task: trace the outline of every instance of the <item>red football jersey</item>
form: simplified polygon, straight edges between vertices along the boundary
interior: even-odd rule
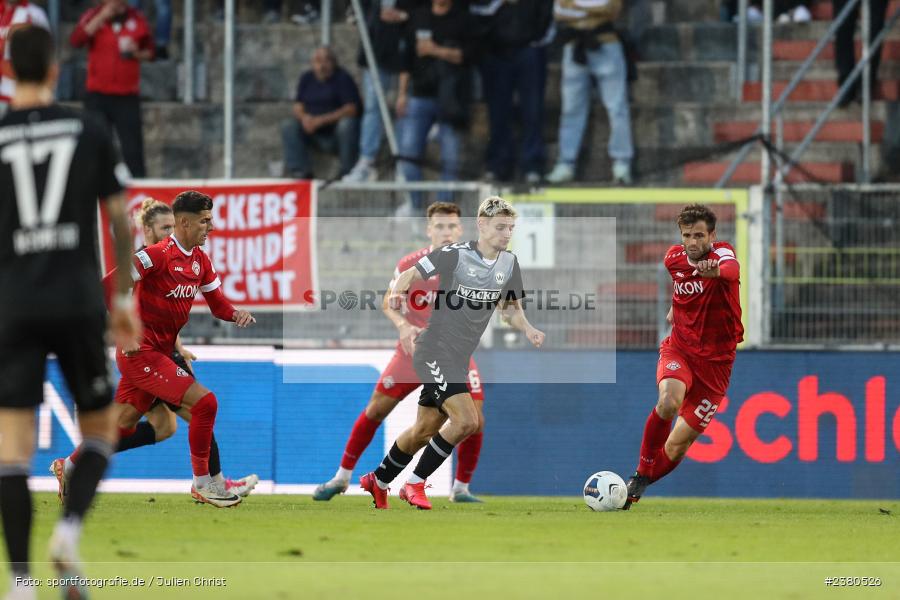
[[[693,274],[695,268],[682,245],[677,245],[670,248],[664,260],[673,282],[673,294],[672,301],[674,322],[670,338],[675,347],[690,356],[715,361],[733,361],[737,344],[743,339],[739,290],[739,266],[732,246],[726,242],[717,241],[712,243],[711,250],[706,259],[719,259],[720,269],[730,271],[731,277],[704,278]]]
[[[132,277],[135,281],[134,296],[143,327],[143,338],[140,349],[153,349],[168,355],[174,348],[177,334],[187,323],[192,305],[198,292],[209,293],[220,287],[221,282],[206,253],[199,246],[187,251],[178,243],[173,235],[139,251],[133,257]]]
[[[439,285],[439,277],[434,277],[426,281],[415,281],[411,286],[407,295],[407,300],[404,304],[401,311],[404,316],[411,325],[421,328],[425,328],[431,315],[432,307]],[[432,251],[432,247],[426,247],[404,256],[397,264],[391,286],[401,273],[414,266],[422,257],[427,255]]]

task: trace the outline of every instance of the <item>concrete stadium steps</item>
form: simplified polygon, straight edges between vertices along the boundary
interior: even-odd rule
[[[801,166],[813,176],[814,180],[829,183],[853,182],[855,169],[853,163],[847,162],[832,161],[830,162],[802,162]],[[714,185],[726,171],[731,162],[722,162],[702,162],[686,164],[683,171],[683,183],[699,185]],[[743,162],[738,167],[731,179],[731,184],[754,184],[760,182],[761,166],[759,162]],[[791,183],[807,182],[812,180],[804,174],[797,170],[793,170],[786,180]]]
[[[815,141],[832,142],[849,142],[860,143],[863,139],[863,124],[858,121],[835,121],[826,122],[815,137]],[[753,135],[759,125],[759,121],[730,121],[714,123],[714,137],[717,142],[727,142],[745,139]],[[785,121],[783,132],[785,142],[800,142],[812,129],[814,121]],[[878,143],[882,140],[884,132],[884,123],[880,121],[872,121],[870,130],[872,143]],[[775,132],[775,123],[773,122],[771,131]]]
[[[825,80],[836,80],[836,70],[832,61],[817,61],[804,75],[804,80],[810,81]],[[773,61],[773,81],[790,81],[802,63],[798,61],[780,61]],[[893,60],[882,61],[877,78],[884,81],[892,81],[900,79],[900,62]]]
[[[788,102],[802,101],[827,103],[835,96],[838,90],[837,82],[833,79],[828,80],[805,80],[800,82],[788,98]],[[875,93],[875,100],[900,101],[900,80],[879,81]],[[743,97],[744,102],[760,102],[762,95],[762,84],[758,82],[748,82],[744,84]],[[787,86],[787,80],[773,81],[773,94],[776,99]]]
[[[818,0],[810,7],[814,19],[820,21],[832,21],[834,17],[833,3],[829,0]],[[896,0],[892,0],[888,5],[887,14],[889,16],[900,7],[900,1]]]
[[[780,61],[804,61],[811,53],[819,42],[815,38],[806,40],[775,40],[773,44],[773,60]],[[900,60],[900,40],[890,39],[884,43],[882,50],[882,61],[895,60]],[[828,43],[816,59],[819,61],[834,61],[834,42]],[[856,41],[856,55],[858,59],[861,54],[861,43]]]
[[[716,22],[718,1],[677,0],[666,4],[668,24],[649,28],[640,43],[643,61],[638,65],[639,77],[632,87],[632,125],[636,148],[634,170],[644,185],[673,185],[698,182],[695,168],[685,180],[685,164],[707,159],[712,163],[727,162],[728,142],[738,139],[759,116],[759,102],[737,102],[733,97],[736,26]],[[296,83],[318,41],[319,27],[288,24],[264,25],[245,20],[237,27],[235,172],[239,176],[270,176],[282,161],[280,126],[288,117]],[[204,75],[206,92],[192,108],[178,103],[180,70],[175,60],[143,65],[142,89],[148,169],[152,176],[211,177],[221,175],[222,26],[206,21],[198,28],[196,55]],[[585,136],[579,170],[582,180],[602,183],[611,180],[611,165],[606,153],[609,131],[605,112],[596,93],[591,102],[592,116]],[[465,137],[463,175],[475,178],[483,173],[488,124],[484,102],[474,103],[472,126]],[[561,70],[558,54],[549,62],[544,129],[548,171],[556,159]],[[830,163],[857,162],[853,149],[860,138],[839,122],[859,119],[858,105],[835,111],[820,140],[847,142],[851,152],[808,161]],[[60,52],[65,67],[60,87],[61,97],[82,98],[86,56],[63,45]],[[813,121],[821,108],[821,88],[810,96],[792,100],[787,107],[788,141],[793,141],[805,122]],[[356,29],[339,22],[334,27],[334,46],[342,65],[358,78]],[[827,24],[777,26],[779,44],[808,44],[813,34]],[[873,103],[874,139],[880,139],[887,116],[886,102]],[[436,144],[431,144],[427,157],[426,178],[436,178],[439,159]],[[316,171],[322,176],[334,174],[336,161],[316,155]],[[830,62],[817,63],[815,74],[823,81],[834,81]],[[170,54],[181,56],[178,16]],[[847,165],[827,167],[831,178],[846,177]],[[383,180],[393,177],[390,161],[384,160],[380,175]],[[900,50],[900,34],[891,34],[890,46]],[[749,55],[752,63],[757,41],[751,34]],[[900,84],[893,80],[894,95],[900,97]],[[893,77],[895,68],[885,61],[884,66]],[[751,82],[748,99],[755,93]]]

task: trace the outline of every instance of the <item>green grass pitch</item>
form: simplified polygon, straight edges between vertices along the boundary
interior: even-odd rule
[[[392,496],[392,510],[375,511],[365,497],[338,497],[327,503],[314,503],[309,496],[251,496],[241,506],[226,510],[193,504],[188,495],[106,494],[100,496],[86,526],[82,547],[89,577],[143,578],[143,587],[107,587],[93,591],[93,598],[367,598],[613,598],[744,598],[900,598],[900,562],[900,528],[900,501],[747,500],[646,498],[629,512],[591,513],[579,498],[486,497],[483,505],[454,505],[438,497],[433,511],[416,511]],[[58,508],[54,494],[36,494],[32,557],[41,561]],[[826,577],[879,577],[879,587],[826,587]],[[45,579],[53,574],[45,562],[34,566],[34,576],[45,581],[38,597],[58,598]],[[223,587],[194,585],[194,577],[226,579]],[[173,577],[188,580],[179,586]]]

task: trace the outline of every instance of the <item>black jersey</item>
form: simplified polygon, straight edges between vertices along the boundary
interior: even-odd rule
[[[426,330],[417,339],[417,347],[449,351],[457,356],[468,357],[473,353],[499,301],[518,300],[524,296],[521,273],[517,259],[511,252],[501,251],[496,259],[492,261],[485,259],[478,250],[476,241],[466,243],[457,243],[442,247],[423,257],[416,263],[416,267],[424,279],[440,275],[440,286]]]
[[[82,113],[56,105],[9,111],[0,121],[0,310],[7,316],[37,316],[71,317],[104,312],[104,306],[97,247],[98,200],[109,198],[123,189],[115,173],[119,161],[109,133],[100,123]]]

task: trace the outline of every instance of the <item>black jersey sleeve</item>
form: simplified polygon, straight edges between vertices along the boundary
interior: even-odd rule
[[[509,280],[504,288],[502,296],[503,300],[507,301],[518,300],[523,298],[525,294],[520,267],[517,258],[515,258],[511,275]]]
[[[459,249],[453,245],[449,245],[437,249],[420,259],[415,266],[424,280],[427,280],[436,275],[441,276],[450,276],[456,268],[459,260]]]
[[[118,151],[107,128],[99,124],[92,123],[91,134],[97,136],[99,172],[99,198],[105,200],[121,192],[124,188],[116,173],[118,167],[121,162]]]

